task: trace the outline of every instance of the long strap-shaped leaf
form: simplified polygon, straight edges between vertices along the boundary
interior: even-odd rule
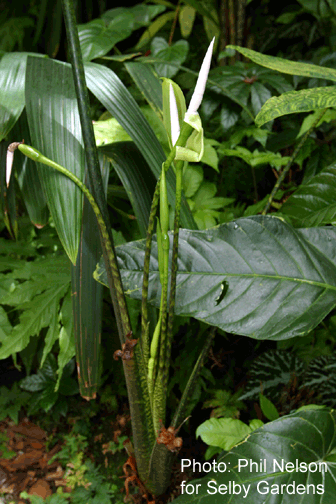
[[[80,393],[86,400],[95,399],[98,388],[100,375],[99,371],[101,344],[102,307],[103,295],[102,285],[98,289],[92,273],[102,253],[96,217],[88,201],[84,198],[83,220],[80,245],[76,265],[71,267],[72,279],[72,298],[74,322],[74,333],[76,348],[77,367]],[[105,190],[107,190],[109,171],[109,162],[101,154],[100,159]]]
[[[0,96],[0,141],[6,137],[20,116],[25,106],[25,73],[28,53],[21,52],[19,53],[6,53],[0,55],[0,87],[1,91]]]
[[[139,107],[125,86],[112,70],[101,65],[90,63],[85,63],[85,74],[88,86],[91,91],[124,128],[136,144],[149,166],[156,179],[160,176],[162,163],[165,161],[165,156],[162,148],[149,124],[145,119]],[[191,229],[197,229],[193,217],[184,196],[182,199],[181,216],[182,225]],[[175,182],[173,172],[167,172],[167,186],[169,202],[174,208],[175,196]]]
[[[70,66],[57,61],[32,57],[29,56],[27,61],[26,80],[26,108],[32,144],[46,156],[61,165],[67,167],[82,181],[84,180],[85,166],[85,161],[79,114]],[[42,167],[39,171],[40,178],[57,231],[65,250],[73,264],[75,263],[80,239],[83,199],[82,193],[71,181],[54,170],[47,170]]]
[[[233,48],[256,63],[267,68],[291,75],[298,75],[312,78],[312,77],[336,81],[336,70],[332,68],[301,62],[296,62],[277,57],[262,54],[250,49],[240,47],[233,45],[228,45],[227,48]]]
[[[73,81],[76,92],[81,128],[85,147],[85,151],[88,169],[88,175],[93,194],[93,198],[98,206],[100,212],[101,218],[105,225],[106,237],[101,236],[101,242],[109,280],[109,287],[118,329],[119,337],[122,344],[126,340],[126,335],[131,331],[131,327],[128,312],[120,279],[119,271],[116,263],[113,239],[112,234],[100,170],[98,160],[98,155],[94,135],[90,111],[89,95],[87,90],[84,72],[83,62],[76,23],[74,5],[72,0],[62,0],[63,11],[66,28],[73,77]],[[100,228],[102,233],[102,224]]]
[[[99,149],[102,152],[109,158],[125,189],[132,205],[142,238],[146,236],[151,202],[151,195],[154,190],[155,182],[152,172],[148,172],[148,166],[140,152],[133,142],[118,142],[104,146]]]

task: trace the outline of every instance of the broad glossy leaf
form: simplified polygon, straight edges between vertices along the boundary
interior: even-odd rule
[[[165,61],[165,63],[156,64],[154,65],[155,69],[159,76],[163,77],[170,78],[174,77],[178,71],[178,66],[170,66],[168,62],[172,62],[179,65],[182,65],[186,59],[188,54],[189,46],[188,42],[185,40],[179,40],[173,44],[169,45],[165,39],[161,37],[157,37],[153,39],[151,46],[151,50],[154,57],[161,59]]]
[[[226,131],[236,124],[239,119],[240,115],[234,110],[230,109],[229,107],[223,106],[222,105],[220,116],[220,122],[222,127],[224,131]]]
[[[217,470],[203,478],[189,482],[194,488],[189,487],[189,496],[186,492],[175,500],[176,504],[257,504],[290,504],[297,502],[308,504],[328,504],[334,502],[336,490],[336,470],[334,461],[336,446],[336,414],[334,410],[308,409],[280,418],[267,424],[251,433],[227,454],[217,459]],[[184,466],[188,465],[187,458]],[[198,483],[198,492],[195,491]]]
[[[312,228],[296,230],[279,218],[257,216],[240,220],[202,231],[180,230],[176,299],[176,314],[194,317],[229,332],[245,335],[258,339],[282,340],[305,334],[314,328],[330,311],[336,305],[336,252],[335,248],[336,230],[332,228]],[[124,288],[127,294],[137,299],[141,299],[142,271],[145,245],[143,241],[129,243],[117,249]],[[149,280],[149,302],[159,307],[161,290],[159,279],[156,242],[154,243],[151,260]],[[100,264],[95,278],[106,284],[106,275]],[[228,286],[227,291],[220,303],[215,303],[222,290],[223,281]]]
[[[71,66],[67,64],[53,60],[28,57],[26,80],[26,102],[27,114],[32,143],[42,154],[73,172],[83,182],[85,169],[85,157],[79,116]],[[83,195],[79,188],[69,179],[55,170],[43,165],[38,166],[39,174],[52,216],[61,242],[72,263],[75,263],[80,239],[83,199]]]
[[[320,66],[308,63],[296,62],[277,57],[262,54],[250,49],[240,47],[233,45],[229,45],[225,48],[233,48],[256,63],[260,65],[286,74],[320,78],[329,80],[336,81],[336,70],[332,68]]]
[[[329,224],[336,221],[336,163],[326,168],[309,180],[306,184],[302,184],[288,199],[281,208],[281,212],[291,217],[296,224],[306,227],[324,225]]]
[[[85,64],[85,74],[88,87],[97,98],[118,121],[130,136],[144,157],[156,179],[160,176],[162,164],[165,160],[165,156],[162,148],[149,124],[144,117],[139,107],[127,89],[114,72],[106,67],[92,63]],[[195,230],[196,226],[184,197],[183,196],[181,208],[181,221],[184,226]],[[175,177],[170,169],[167,174],[167,187],[169,203],[174,207],[175,195]]]
[[[299,91],[291,91],[283,94],[278,97],[272,97],[265,103],[256,117],[255,122],[259,127],[275,118],[288,114],[303,112],[308,112],[314,110],[322,109],[336,106],[336,86],[329,86],[318,88],[306,89]]]
[[[252,108],[255,115],[257,115],[264,104],[267,100],[271,98],[271,93],[264,85],[257,81],[251,85],[251,98]]]
[[[78,25],[78,31],[83,60],[88,61],[106,55],[114,46],[114,45],[130,36],[133,29],[134,18],[130,12],[125,12],[109,22],[111,23],[107,27],[102,19],[96,19],[87,23],[82,25]]]
[[[211,446],[216,446],[224,450],[228,451],[239,442],[252,432],[251,428],[240,420],[232,418],[211,418],[201,424],[196,431],[196,438],[200,437],[205,443]]]

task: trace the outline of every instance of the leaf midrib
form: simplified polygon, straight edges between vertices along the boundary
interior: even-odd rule
[[[216,276],[221,277],[221,282],[224,277],[250,278],[263,279],[270,279],[274,280],[287,281],[304,284],[307,284],[322,288],[334,290],[336,291],[336,286],[312,280],[296,278],[297,277],[279,276],[267,274],[250,274],[246,273],[240,274],[221,272],[194,272],[182,271],[178,270],[176,275],[189,275]],[[142,274],[142,271],[125,268],[124,271],[134,273]],[[151,269],[150,272],[159,275],[159,271]],[[133,292],[143,287],[140,287],[131,291]]]

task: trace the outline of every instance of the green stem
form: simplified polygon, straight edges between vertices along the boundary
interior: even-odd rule
[[[107,206],[105,197],[95,141],[92,122],[90,115],[90,107],[88,91],[86,85],[82,56],[80,46],[73,2],[72,0],[62,0],[62,3],[72,69],[80,119],[87,160],[89,179],[93,197],[99,207],[101,218],[105,224],[106,233],[109,239],[109,251],[105,246],[104,240],[102,240],[102,248],[109,282],[109,286],[121,343],[125,343],[125,336],[131,331],[131,327],[128,312],[116,259],[111,228],[109,224],[109,219]]]
[[[192,393],[201,370],[204,364],[210,348],[216,333],[217,327],[212,327],[207,337],[201,353],[198,358],[193,370],[190,376],[187,384],[183,392],[182,397],[179,403],[178,409],[176,411],[171,425],[175,428],[180,424],[182,420],[191,397]]]
[[[107,256],[113,275],[119,277],[119,272],[114,249],[109,234],[106,224],[100,209],[97,204],[95,199],[86,186],[71,172],[57,163],[49,159],[32,147],[25,144],[21,144],[17,147],[23,154],[37,162],[44,164],[55,169],[73,181],[81,190],[85,195],[89,201],[96,216],[99,226],[102,239]],[[128,313],[126,308],[126,312],[122,312],[124,316],[120,318],[123,322],[123,327],[129,332],[124,334],[124,336],[130,332],[131,328],[128,317]],[[123,288],[121,282],[115,282],[115,287],[117,291],[116,298],[124,298]],[[126,313],[127,317],[125,317],[125,313]]]
[[[145,362],[148,363],[149,349],[149,339],[148,316],[148,305],[147,305],[149,281],[149,269],[152,237],[154,232],[155,218],[159,202],[160,190],[160,178],[159,178],[156,185],[151,206],[146,239],[145,254],[143,272],[142,300],[141,317],[141,321],[142,331],[141,338]],[[182,126],[180,135],[175,145],[183,146],[185,145],[192,131],[192,127],[184,122]],[[176,149],[174,146],[164,163],[164,168],[167,172],[175,157]]]
[[[152,407],[153,411],[153,400],[155,381],[155,368],[156,360],[160,338],[161,325],[162,299],[161,301],[160,310],[160,314],[159,319],[155,328],[152,339],[150,349],[150,357],[148,363],[148,387],[150,400]]]
[[[323,109],[316,119],[312,125],[302,138],[294,151],[289,161],[278,178],[276,183],[270,195],[266,205],[261,215],[266,215],[270,208],[274,198],[281,185],[287,174],[293,162],[297,156],[306,140],[312,131],[314,129],[325,113],[327,109]]]
[[[96,216],[103,237],[109,243],[109,238],[107,233],[107,229],[101,212],[93,196],[89,190],[81,180],[77,178],[74,174],[62,166],[55,162],[49,159],[42,154],[36,149],[32,147],[25,144],[21,144],[17,147],[23,154],[33,160],[33,161],[41,163],[53,168],[64,175],[68,178],[72,180],[81,190],[85,195],[89,201]],[[110,244],[107,245],[110,247]]]
[[[155,494],[157,490],[149,478],[149,463],[155,439],[152,417],[147,385],[147,377],[141,362],[142,358],[141,352],[136,345],[134,359],[123,360],[123,365],[126,378],[133,430],[133,436],[138,472],[141,479],[147,486],[149,490]],[[100,210],[93,196],[88,189],[74,174],[58,164],[42,155],[39,151],[25,144],[20,144],[18,148],[25,155],[35,161],[51,167],[55,169],[72,180],[83,192],[89,201],[96,216],[100,229],[101,234],[108,254],[108,259],[112,261],[112,269],[118,265],[113,263],[115,258],[107,229]]]
[[[178,242],[179,236],[180,214],[182,190],[182,174],[184,162],[182,161],[175,162],[176,174],[176,198],[174,222],[173,240],[172,261],[170,292],[169,305],[168,322],[166,342],[165,362],[165,366],[163,374],[163,389],[166,389],[168,381],[173,333],[173,327],[176,291],[176,283],[178,259]]]
[[[143,353],[144,362],[147,368],[149,356],[149,337],[148,306],[147,302],[148,298],[149,276],[149,270],[151,246],[155,222],[155,218],[159,201],[160,187],[160,178],[156,185],[151,206],[147,231],[144,262],[143,271],[142,300],[141,313],[141,342]]]

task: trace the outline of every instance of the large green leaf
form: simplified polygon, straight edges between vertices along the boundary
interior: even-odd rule
[[[74,173],[83,182],[85,169],[85,160],[80,121],[71,68],[68,64],[52,60],[29,57],[27,62],[26,83],[26,108],[32,143],[42,154]],[[39,174],[53,219],[60,239],[71,261],[75,264],[80,239],[83,199],[82,192],[72,181],[58,172],[43,165],[39,165]]]
[[[267,424],[248,435],[245,440],[215,462],[214,470],[204,478],[189,482],[189,487],[184,486],[184,493],[173,502],[179,504],[242,504],[290,504],[294,502],[309,504],[329,504],[334,502],[336,490],[336,468],[335,463],[336,437],[336,415],[334,410],[308,409],[285,416]],[[180,468],[193,467],[193,460],[182,459]],[[212,464],[206,462],[205,471],[208,472]],[[198,470],[196,464],[194,471]]]
[[[299,91],[291,91],[283,94],[278,97],[272,97],[265,103],[256,117],[255,122],[259,127],[275,118],[288,114],[303,112],[308,112],[314,110],[322,109],[336,106],[336,86],[329,86],[317,88],[307,89]]]
[[[176,301],[176,314],[194,317],[229,332],[245,335],[258,339],[280,340],[304,334],[313,329],[330,311],[336,305],[336,279],[335,248],[336,230],[329,228],[315,228],[296,230],[281,219],[270,216],[256,216],[242,219],[207,230],[201,231],[180,230]],[[141,299],[142,271],[145,245],[143,241],[129,243],[117,248],[121,273],[126,294]],[[157,246],[154,242],[150,267],[149,284],[149,301],[159,307],[161,293],[157,257]],[[97,279],[106,284],[106,275],[101,261],[95,274]],[[219,296],[224,290],[225,296]]]
[[[311,179],[306,184],[302,184],[288,199],[281,208],[281,212],[290,216],[297,225],[309,227],[329,224],[336,221],[336,163],[330,166],[325,168],[318,174]]]
[[[259,65],[287,74],[326,79],[336,81],[336,69],[316,65],[308,63],[296,62],[277,57],[262,54],[250,49],[240,47],[233,45],[229,45],[225,48],[233,48]]]
[[[86,198],[84,201],[82,230],[77,263],[71,269],[71,281],[74,330],[74,337],[76,352],[77,369],[80,393],[87,400],[94,399],[99,385],[101,372],[100,363],[103,295],[103,287],[94,281],[92,274],[102,252],[96,216],[89,202]],[[110,163],[101,153],[99,159],[105,195],[106,197]],[[71,336],[71,332],[64,339],[66,344]],[[62,350],[63,339],[60,335],[60,346]],[[68,318],[73,319],[70,312]],[[62,315],[66,317],[64,309]],[[68,357],[72,357],[71,353]]]
[[[162,148],[149,124],[144,117],[139,107],[127,89],[114,72],[108,68],[94,63],[86,63],[85,68],[85,74],[88,87],[91,91],[110,113],[115,117],[132,139],[144,157],[156,179],[160,176],[162,164],[165,160],[165,156]],[[193,219],[185,198],[183,196],[181,208],[181,221],[183,226],[188,228],[195,229],[196,225]],[[175,176],[170,169],[167,174],[167,189],[169,202],[174,208],[175,196]]]
[[[79,37],[83,60],[88,61],[105,55],[119,42],[125,39],[131,35],[133,28],[134,19],[131,13],[124,12],[120,16],[113,18],[107,27],[103,19],[94,19],[88,23],[78,26]]]
[[[1,91],[0,96],[0,141],[4,139],[12,128],[20,116],[25,104],[24,87],[25,89],[25,74],[27,58],[27,53],[8,53],[1,55],[0,66],[0,87]]]
[[[152,40],[151,47],[151,51],[154,57],[161,59],[165,61],[165,63],[154,64],[154,68],[160,77],[172,78],[177,74],[178,70],[178,66],[174,65],[170,67],[169,62],[174,63],[178,65],[182,65],[186,59],[188,54],[189,46],[188,42],[185,40],[179,40],[173,44],[169,45],[167,41],[162,37],[156,37]]]

